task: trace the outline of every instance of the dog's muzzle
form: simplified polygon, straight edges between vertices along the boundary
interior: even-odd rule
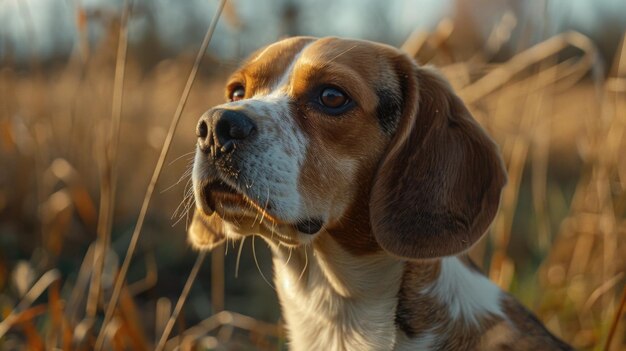
[[[238,209],[249,209],[251,200],[245,190],[236,186],[236,180],[241,160],[245,158],[244,144],[252,144],[254,136],[257,132],[257,124],[242,111],[221,108],[208,111],[200,119],[196,129],[198,152],[204,154],[208,163],[203,165],[213,169],[213,177],[202,188],[197,195],[197,201],[206,216],[210,216],[216,211],[223,215],[228,216],[238,212]],[[311,235],[318,233],[324,225],[324,219],[311,217],[300,219],[290,224],[301,233]],[[271,216],[272,208],[271,203],[257,206],[267,215]],[[275,222],[281,222],[278,218],[272,217]],[[235,155],[236,151],[240,155]]]

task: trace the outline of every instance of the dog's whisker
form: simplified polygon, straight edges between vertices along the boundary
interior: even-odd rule
[[[257,255],[256,257],[255,243],[255,239],[256,235],[253,235],[252,238],[252,249],[254,261],[258,271],[263,279],[272,289],[276,291],[276,289],[268,280],[263,273],[258,262]]]
[[[189,211],[187,211],[187,215],[185,217],[186,221],[185,219],[185,231],[188,231],[189,229],[189,224],[191,216],[190,217],[191,212]]]
[[[188,168],[175,183],[162,190],[160,193],[162,194],[170,190],[182,182],[185,178],[189,177],[189,181],[191,178],[192,169],[190,168]]]
[[[270,240],[274,239],[274,229],[276,229],[276,223],[272,223],[272,226],[270,228]],[[278,242],[278,246],[280,249],[280,245],[281,243],[279,240]]]
[[[269,204],[269,200],[270,190],[268,186],[267,191],[267,197],[263,208],[261,217],[259,221],[259,225],[261,225],[265,218],[265,216],[268,204]]]
[[[255,217],[252,222],[251,224],[251,228],[253,228],[256,222],[259,217],[259,211],[254,211],[255,213]],[[247,204],[247,207],[249,210],[252,209],[252,205],[251,204]],[[261,222],[258,223],[261,224]]]
[[[168,167],[170,166],[181,159],[187,156],[195,154],[196,150],[192,150],[192,151],[185,153],[177,157],[173,160],[168,163]]]
[[[188,191],[184,194],[183,198],[174,211],[169,219],[173,219],[178,216],[178,217],[182,217],[185,213],[185,211],[189,209],[189,206],[195,203],[195,196],[194,198],[193,190],[189,191]]]
[[[181,207],[182,208],[184,208],[189,200],[189,198],[190,197],[186,196],[181,201],[175,210],[170,218],[170,219],[174,220],[173,219],[180,214]]]
[[[194,195],[193,191],[193,187],[189,185],[191,179],[187,182],[186,187],[188,188],[184,191],[183,195],[183,199],[176,208],[172,214],[171,219],[172,219],[177,216],[180,212],[179,211],[181,210],[181,206],[186,205],[188,201],[193,201]]]
[[[255,217],[250,225],[250,228],[253,228],[256,223],[256,222],[259,217],[259,212],[254,206],[251,202],[251,200],[249,200],[245,202],[246,210],[250,212],[255,213]],[[253,186],[251,185],[255,182],[248,183],[248,178],[242,175],[241,177],[245,188],[249,189]],[[242,220],[245,215],[245,213],[240,216]],[[259,223],[260,226],[262,223],[262,219]]]
[[[308,254],[307,252],[308,250],[306,246],[302,248],[304,249],[303,250],[305,255],[305,262],[302,270],[298,278],[298,282],[300,282],[300,281],[304,275],[306,270],[308,267]]]
[[[185,217],[186,219],[186,216],[181,216],[180,218],[175,221],[172,225],[172,227],[174,227],[180,223]]]
[[[186,194],[183,199],[177,207],[171,217],[171,219],[175,219],[173,218],[180,214],[181,207],[183,210],[189,208],[191,202],[192,204],[195,200],[193,194],[193,192],[190,193]]]
[[[283,266],[283,269],[285,269],[289,263],[292,256],[293,250],[293,248],[292,247],[288,247],[289,253],[286,261]]]
[[[185,207],[184,207],[183,211],[179,217],[174,223],[172,227],[176,226],[179,222],[181,222],[183,218],[187,218],[187,220],[188,220],[191,208],[192,208],[195,202],[194,198],[193,197],[189,197],[186,201]]]
[[[244,242],[246,238],[244,237],[245,238],[241,239],[237,254],[236,260],[235,273],[235,278],[238,278],[238,274],[240,265],[240,260],[243,248]],[[234,246],[234,242],[233,240],[233,244]]]

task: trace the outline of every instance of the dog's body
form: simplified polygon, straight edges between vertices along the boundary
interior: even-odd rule
[[[226,94],[230,102],[211,109],[200,120],[197,132],[199,138],[193,174],[197,210],[189,234],[193,245],[209,249],[227,238],[235,239],[250,235],[261,235],[273,249],[276,284],[293,350],[566,350],[570,348],[551,335],[530,313],[481,274],[463,253],[483,235],[496,213],[505,174],[496,147],[445,82],[434,71],[420,67],[395,48],[369,42],[328,38],[320,39],[299,37],[282,41],[260,50],[228,81]]]

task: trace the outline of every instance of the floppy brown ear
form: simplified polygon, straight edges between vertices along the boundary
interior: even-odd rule
[[[200,213],[200,211],[196,209],[194,212],[193,218],[188,230],[188,240],[195,248],[205,250],[211,250],[223,242],[226,237],[223,232],[221,220],[216,215],[208,217]]]
[[[380,165],[372,189],[370,201],[370,219],[375,237],[380,246],[390,253],[401,257],[423,259],[454,255],[470,248],[485,232],[496,214],[502,188],[506,182],[506,174],[495,144],[473,118],[459,97],[455,95],[448,83],[437,73],[428,68],[417,67],[413,62],[405,63],[399,75],[403,92],[402,114],[386,155]]]

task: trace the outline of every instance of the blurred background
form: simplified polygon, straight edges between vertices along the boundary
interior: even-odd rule
[[[433,64],[443,71],[475,116],[499,144],[510,175],[498,216],[489,232],[472,251],[473,258],[496,283],[523,301],[555,334],[582,350],[626,350],[626,323],[622,314],[626,264],[626,8],[624,0],[389,0],[228,0],[191,90],[158,182],[120,295],[118,309],[105,330],[101,330],[116,278],[124,260],[146,191],[200,45],[219,4],[218,0],[0,0],[0,350],[93,349],[100,333],[106,349],[154,350],[198,254],[185,243],[188,203],[185,199],[198,116],[223,100],[224,80],[251,51],[289,35],[344,36],[380,41],[403,48],[421,64]],[[271,282],[272,271],[267,246],[260,239],[218,250],[201,266],[165,349],[277,350],[286,349],[277,300]]]

